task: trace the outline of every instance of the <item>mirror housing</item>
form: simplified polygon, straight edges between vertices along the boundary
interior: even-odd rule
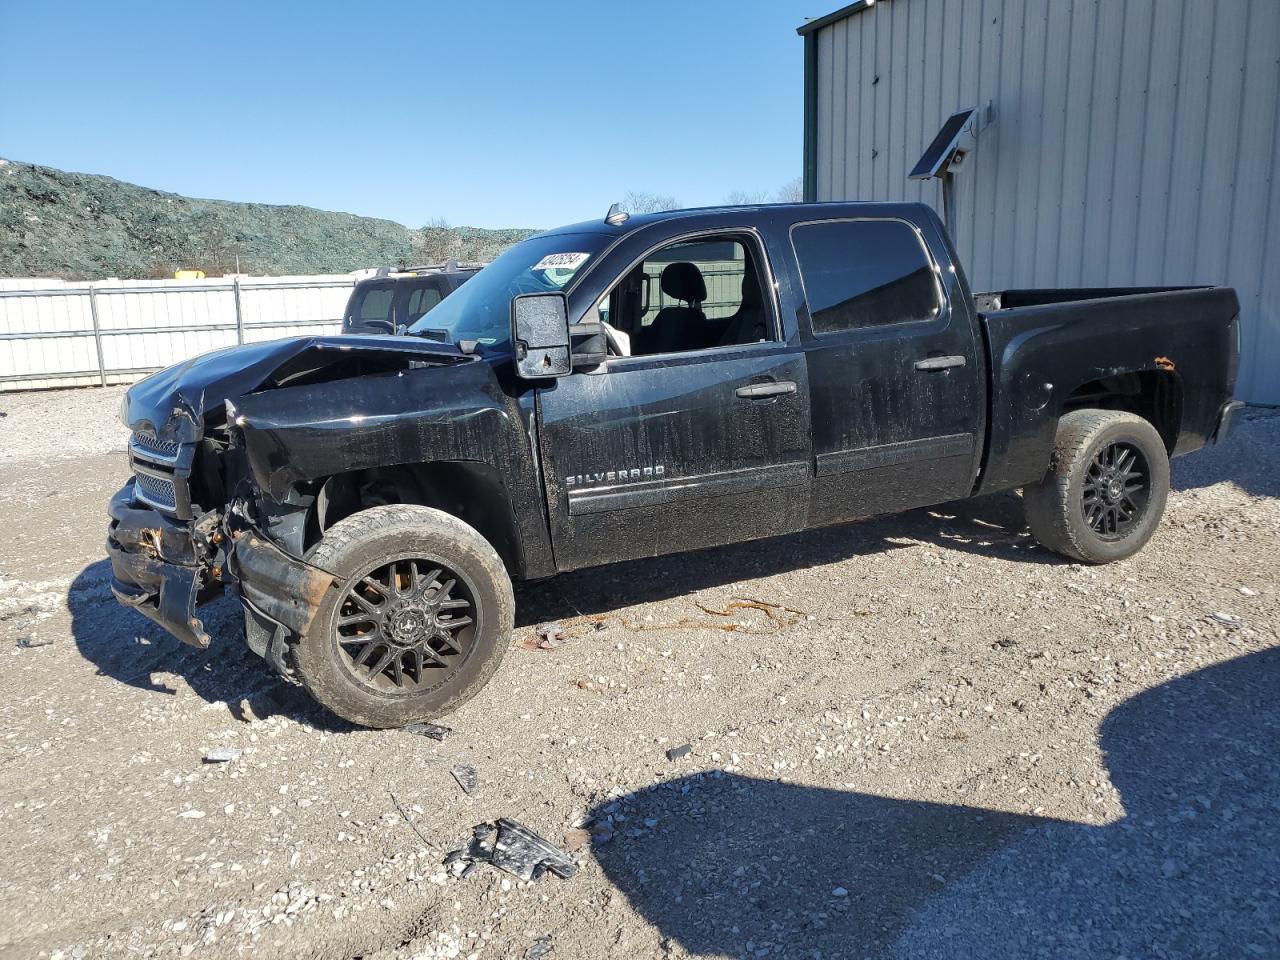
[[[595,368],[606,362],[608,355],[608,343],[603,324],[599,320],[583,322],[572,325],[569,329],[571,340],[571,363],[574,370]]]
[[[556,378],[569,374],[572,370],[567,304],[566,297],[559,292],[516,295],[511,302],[511,335],[517,375],[526,379]]]

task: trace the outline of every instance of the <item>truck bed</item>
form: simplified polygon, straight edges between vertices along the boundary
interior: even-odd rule
[[[1171,455],[1191,452],[1212,439],[1223,404],[1232,398],[1238,362],[1238,300],[1231,288],[1208,286],[1007,290],[973,296],[987,350],[989,384],[989,440],[977,492],[986,493],[1039,481],[1049,461],[1058,417],[1073,406],[1088,405],[1091,394],[1131,395],[1133,410],[1160,421]]]
[[[1101,300],[1202,289],[1208,287],[1194,286],[1065,288],[1014,289],[974,294],[975,307],[979,313],[990,313],[1005,309],[1066,303],[1088,300]]]

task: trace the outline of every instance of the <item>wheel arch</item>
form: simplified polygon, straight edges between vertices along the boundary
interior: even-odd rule
[[[1057,420],[1074,410],[1085,409],[1117,410],[1132,413],[1150,422],[1160,435],[1168,453],[1172,456],[1182,429],[1184,385],[1175,369],[1157,368],[1110,373],[1081,383],[1065,394],[1057,412]]]
[[[317,542],[330,527],[353,514],[373,507],[401,503],[434,508],[457,518],[472,527],[492,545],[512,577],[523,577],[525,562],[519,530],[509,493],[498,470],[492,464],[471,460],[447,460],[382,466],[333,474],[322,481],[307,518],[306,539],[308,547]]]

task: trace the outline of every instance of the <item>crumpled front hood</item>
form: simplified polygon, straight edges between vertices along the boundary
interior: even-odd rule
[[[125,415],[130,428],[176,442],[191,442],[202,437],[204,417],[222,406],[226,400],[256,391],[287,363],[313,351],[316,365],[337,364],[356,355],[398,358],[428,364],[454,364],[477,359],[463,354],[454,345],[415,337],[333,335],[292,338],[234,346],[206,353],[169,367],[136,383],[126,394],[127,411]]]

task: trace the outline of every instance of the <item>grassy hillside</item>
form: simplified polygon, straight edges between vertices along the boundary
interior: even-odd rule
[[[309,208],[195,199],[145,188],[102,176],[64,172],[52,168],[0,159],[0,276],[40,276],[79,279],[165,277],[178,268],[201,269],[214,276],[239,269],[255,275],[338,273],[381,264],[400,265],[446,259],[492,259],[498,252],[534,231],[518,229],[496,230],[435,226],[415,230],[391,221]]]

